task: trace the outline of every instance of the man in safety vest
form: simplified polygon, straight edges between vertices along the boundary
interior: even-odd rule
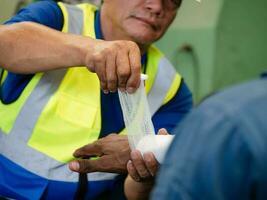
[[[145,86],[155,131],[164,128],[171,133],[173,129],[189,111],[192,106],[192,96],[183,80],[171,64],[158,49],[151,44],[162,36],[174,19],[182,0],[105,0],[99,10],[91,4],[69,5],[52,1],[42,1],[32,4],[25,8],[0,27],[0,65],[4,70],[1,75],[0,110],[0,196],[15,199],[69,199],[78,198],[82,187],[87,199],[95,199],[105,192],[111,192],[110,199],[122,181],[119,174],[127,174],[127,163],[130,158],[130,150],[124,130],[124,123],[118,97],[117,89],[133,93],[140,84],[140,73],[148,74],[149,78]]]

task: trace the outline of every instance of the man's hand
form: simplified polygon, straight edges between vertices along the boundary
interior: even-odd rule
[[[82,158],[95,156],[99,156],[98,160],[80,159],[73,161],[69,164],[69,168],[74,171],[83,173],[96,172],[96,171],[100,172],[123,173],[127,173],[127,169],[126,167],[127,163],[130,158],[130,149],[128,141],[127,136],[123,136],[115,134],[111,134],[107,136],[98,140],[91,144],[86,145],[76,150],[73,155],[77,158]]]
[[[150,152],[144,153],[143,158],[139,150],[133,150],[131,153],[131,160],[128,161],[127,165],[128,175],[125,181],[124,186],[125,196],[126,194],[127,199],[131,200],[135,200],[148,199],[149,197],[150,191],[152,190],[155,180],[155,176],[159,168],[159,164],[156,159],[154,155]],[[169,133],[163,128],[158,131],[159,136],[160,135],[166,135]]]
[[[128,172],[132,179],[136,181],[137,182],[153,182],[159,167],[159,164],[156,159],[153,153],[151,152],[147,152],[142,156],[139,150],[133,150],[131,153],[131,160],[129,160],[127,164],[127,168]],[[158,131],[159,136],[160,135],[166,135],[169,133],[163,128]]]
[[[139,48],[135,42],[129,41],[121,41],[123,40],[115,41],[108,41],[96,40],[93,46],[93,50],[88,52],[85,63],[88,68],[91,72],[95,72],[99,78],[102,90],[106,93],[110,92],[114,92],[118,89],[123,90],[121,91],[127,90],[127,92],[132,93],[138,88],[140,83],[141,63],[141,57]]]

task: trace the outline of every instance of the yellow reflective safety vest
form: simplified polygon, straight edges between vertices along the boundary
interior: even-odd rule
[[[6,105],[0,102],[0,152],[7,158],[31,172],[47,179],[70,182],[78,182],[78,174],[69,170],[67,163],[74,159],[72,153],[78,148],[86,144],[91,143],[98,139],[100,132],[101,120],[100,84],[96,74],[89,72],[87,68],[79,66],[67,69],[63,69],[40,73],[35,74],[18,99],[13,103]],[[147,56],[148,58],[146,67],[149,78],[146,83],[146,90],[152,115],[164,104],[171,100],[178,90],[181,81],[181,77],[159,50],[152,46],[148,50]],[[84,35],[95,39],[94,20],[96,8],[90,4],[70,5],[58,3],[63,13],[64,21],[63,32]],[[89,181],[109,180],[113,179],[118,174],[97,172],[88,174]]]

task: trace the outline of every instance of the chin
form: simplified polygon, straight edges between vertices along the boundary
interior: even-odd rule
[[[155,32],[147,31],[143,31],[140,29],[139,31],[135,30],[129,33],[130,36],[134,42],[141,44],[150,44],[156,41],[160,38],[160,35],[153,33]]]

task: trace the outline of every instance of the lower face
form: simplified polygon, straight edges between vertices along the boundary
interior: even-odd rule
[[[114,26],[120,30],[121,36],[122,37],[118,39],[123,39],[135,41],[136,43],[145,45],[150,44],[159,39],[165,32],[175,17],[176,15],[176,10],[168,10],[163,7],[163,14],[161,17],[157,17],[151,10],[147,8],[145,0],[133,0],[129,1],[123,0],[110,0],[111,6],[114,6],[112,11],[116,10],[116,13],[110,13],[110,19]]]
[[[149,24],[142,20],[134,17],[131,17],[123,21],[122,25],[125,31],[130,37],[131,38],[138,43],[143,44],[148,44],[152,43],[157,40],[163,35],[165,31],[163,32],[154,28]]]

